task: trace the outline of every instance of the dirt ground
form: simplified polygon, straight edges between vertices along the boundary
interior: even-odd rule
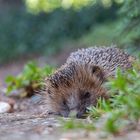
[[[25,99],[17,100],[16,102],[17,106],[21,109],[20,110],[16,110],[12,113],[8,113],[0,114],[0,140],[26,140],[24,139],[30,140],[34,139],[35,140],[133,140],[140,140],[140,123],[138,126],[137,130],[132,130],[128,132],[116,136],[111,135],[107,135],[102,132],[98,131],[80,130],[74,130],[76,129],[64,131],[61,126],[63,124],[57,116],[51,116],[44,114],[45,107],[40,104],[34,103],[32,98],[23,98]],[[78,119],[75,121],[84,121],[85,123],[85,119],[78,120]],[[100,128],[102,123],[100,121]],[[66,119],[70,119],[68,118],[63,118]]]
[[[31,139],[38,140],[133,140],[140,140],[140,131],[132,131],[123,135],[119,136],[114,136],[112,135],[106,136],[103,134],[95,131],[79,130],[63,131],[61,127],[60,129],[60,124],[59,120],[55,117],[52,117],[34,114],[27,112],[22,112],[18,113],[14,112],[16,113],[2,114],[0,116],[0,140],[33,140]]]
[[[66,131],[62,130],[61,125],[59,119],[55,116],[50,116],[43,114],[43,113],[45,109],[41,104],[37,104],[34,99],[34,97],[30,97],[32,98],[26,98],[20,99],[14,98],[13,101],[14,99],[16,105],[15,109],[12,113],[8,113],[0,114],[0,140],[34,140],[86,140],[98,140],[102,139],[109,140],[140,140],[140,129],[126,133],[120,136],[114,136],[110,135],[105,137],[102,133],[98,132],[83,130],[76,130]],[[6,65],[0,68],[0,96],[5,97],[3,93],[5,85],[4,80],[7,75],[17,75],[22,69],[26,61],[20,61],[22,62],[17,62]],[[71,50],[67,50],[65,53],[57,55],[57,56],[51,58],[45,59],[47,58],[41,57],[36,59],[39,64],[41,66],[47,63],[51,62],[51,64],[56,65],[60,65],[64,63],[68,55]],[[85,121],[83,120],[85,119],[81,120],[79,121]],[[55,61],[58,60],[57,62]]]

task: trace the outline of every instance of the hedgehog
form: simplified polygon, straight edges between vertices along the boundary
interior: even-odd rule
[[[76,111],[76,116],[77,118],[81,118],[86,112],[88,107],[92,106],[96,106],[99,98],[103,98],[108,99],[107,89],[103,86],[106,80],[110,77],[114,77],[117,69],[119,66],[123,71],[132,67],[132,63],[134,59],[134,58],[120,49],[116,47],[90,47],[88,48],[84,48],[70,54],[65,63],[52,74],[45,79],[45,89],[43,93],[46,108],[48,113],[51,114],[59,115],[64,117],[68,117],[71,111],[74,110]]]

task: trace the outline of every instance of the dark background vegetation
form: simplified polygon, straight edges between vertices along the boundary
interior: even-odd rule
[[[91,3],[87,4],[82,3],[77,6],[76,4],[77,0],[73,1],[76,2],[68,8],[66,8],[60,5],[61,1],[56,0],[52,1],[48,1],[50,4],[49,8],[44,7],[40,0],[36,7],[29,3],[30,0],[23,1],[21,0],[1,0],[0,3],[0,64],[6,63],[12,60],[16,60],[18,58],[24,58],[28,57],[32,55],[42,55],[47,56],[56,53],[65,49],[69,46],[73,46],[74,47],[79,46],[104,45],[110,45],[114,43],[121,47],[127,48],[128,52],[138,52],[140,44],[140,0],[126,0],[128,1],[120,0],[102,0],[94,1],[96,0],[91,0]],[[67,45],[68,42],[70,45]]]

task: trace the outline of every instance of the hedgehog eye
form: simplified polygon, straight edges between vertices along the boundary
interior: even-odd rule
[[[80,97],[79,95],[80,100],[86,99],[90,98],[91,95],[90,92],[81,92]]]
[[[87,91],[84,95],[84,98],[89,98],[90,97],[90,93],[88,92]]]
[[[93,66],[92,69],[92,73],[94,73],[99,70],[99,67],[97,66]]]
[[[63,100],[63,105],[67,105],[67,104],[65,100]]]

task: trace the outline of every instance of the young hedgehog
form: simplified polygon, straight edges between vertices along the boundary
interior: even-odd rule
[[[103,86],[104,81],[110,76],[115,76],[115,72],[117,68],[118,67],[119,67],[123,70],[130,68],[132,65],[133,57],[132,57],[121,50],[117,48],[113,47],[99,48],[95,48],[91,47],[91,48],[82,49],[70,54],[65,64],[63,65],[55,72],[50,76],[46,78],[45,83],[45,93],[44,91],[45,102],[47,107],[47,111],[50,113],[60,115],[66,117],[68,117],[71,110],[76,110],[77,114],[75,116],[79,118],[82,117],[88,107],[92,105],[96,106],[99,97],[103,98],[107,98],[107,95],[106,90]]]

